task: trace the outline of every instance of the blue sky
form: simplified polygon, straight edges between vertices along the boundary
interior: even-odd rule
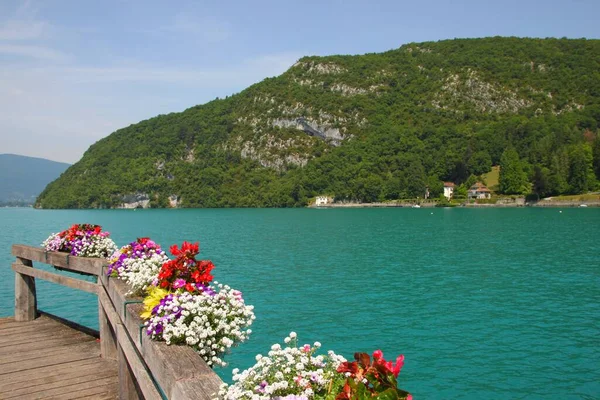
[[[494,36],[600,38],[600,30],[596,20],[600,12],[600,0],[496,1],[400,1],[254,1],[52,0],[25,1],[1,0],[0,8],[0,153],[14,153],[75,163],[90,145],[118,129],[159,114],[181,111],[194,105],[235,93],[254,83],[283,72],[303,55],[357,54],[385,51],[406,43],[467,37]]]

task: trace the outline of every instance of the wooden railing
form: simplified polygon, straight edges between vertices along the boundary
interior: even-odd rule
[[[119,377],[120,399],[214,399],[222,381],[195,351],[185,346],[168,346],[164,343],[150,340],[144,331],[143,322],[139,316],[143,306],[141,298],[126,297],[129,288],[123,281],[108,277],[106,273],[107,267],[106,262],[100,259],[69,256],[67,253],[46,252],[42,249],[24,245],[12,245],[12,254],[17,258],[12,268],[15,272],[15,321],[31,321],[37,317],[37,308],[35,278],[42,279],[76,289],[96,294],[98,298],[99,323],[101,354],[104,358],[117,360],[119,368]],[[57,268],[97,277],[97,283],[90,282],[34,268],[33,261],[52,265]]]

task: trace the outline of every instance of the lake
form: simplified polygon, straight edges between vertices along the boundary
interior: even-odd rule
[[[255,305],[256,320],[251,338],[226,357],[230,367],[216,371],[228,382],[232,367],[244,369],[253,364],[256,353],[264,354],[291,331],[297,331],[300,343],[322,342],[324,351],[331,349],[351,359],[354,352],[381,349],[388,359],[404,353],[406,362],[399,378],[400,387],[413,393],[416,399],[543,399],[553,397],[565,399],[600,399],[600,209],[448,209],[210,209],[176,210],[72,210],[52,211],[0,208],[0,316],[13,315],[14,285],[10,247],[14,242],[38,246],[50,233],[60,231],[75,223],[99,223],[120,246],[145,235],[150,237],[166,248],[183,240],[200,242],[202,258],[215,262],[215,279],[242,291],[247,303]],[[44,282],[38,282],[39,309],[97,328],[97,305],[94,296]]]

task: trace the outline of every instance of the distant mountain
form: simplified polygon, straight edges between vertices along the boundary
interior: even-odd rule
[[[37,196],[41,193],[48,183],[58,178],[71,164],[57,162],[45,159],[11,154],[0,154],[0,203],[7,204],[33,204]]]
[[[118,130],[90,147],[81,159],[41,193],[36,204],[42,208],[169,207],[281,207],[306,205],[314,196],[329,195],[338,201],[353,200],[368,202],[423,197],[427,189],[433,198],[442,195],[444,180],[458,184],[455,194],[465,196],[467,188],[495,165],[501,165],[499,191],[507,195],[534,193],[540,197],[566,193],[581,193],[599,188],[600,162],[600,40],[506,38],[496,37],[407,44],[388,52],[351,56],[304,57],[280,76],[267,79],[225,99],[218,99],[182,112],[159,116]]]

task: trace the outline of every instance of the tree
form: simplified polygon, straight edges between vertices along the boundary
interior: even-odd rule
[[[547,186],[546,195],[555,195],[567,192],[568,186],[567,179],[568,165],[565,158],[562,153],[552,155],[548,176],[548,182]]]
[[[487,151],[483,150],[484,151],[479,151],[474,153],[471,157],[469,161],[469,169],[472,174],[477,175],[482,175],[490,171],[492,166],[492,161],[490,156]]]
[[[596,178],[600,180],[600,135],[597,135],[593,143],[593,165]]]
[[[526,174],[525,174],[518,154],[514,148],[508,148],[503,153],[501,157],[500,164],[499,187],[500,192],[504,194],[522,194],[528,191],[527,189],[528,183]]]
[[[407,193],[409,197],[414,198],[418,197],[423,198],[425,194],[426,190],[427,183],[427,179],[424,168],[422,164],[419,160],[416,160],[411,163],[406,171],[407,187]]]
[[[537,164],[534,168],[532,183],[532,191],[538,196],[538,200],[541,197],[545,197],[549,192],[549,181],[548,177],[550,172],[548,168],[542,167]]]
[[[571,151],[569,159],[569,178],[568,176],[569,191],[574,194],[584,193],[586,192],[595,186],[595,176],[593,172],[592,151],[590,147],[586,144],[580,144]]]

